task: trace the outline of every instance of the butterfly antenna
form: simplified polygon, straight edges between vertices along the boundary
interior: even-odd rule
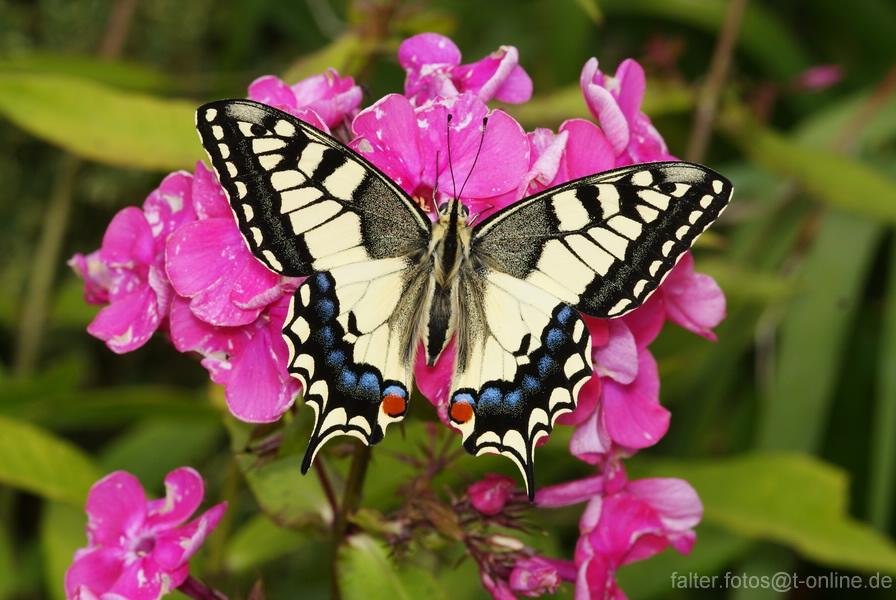
[[[453,163],[451,153],[450,128],[450,124],[452,120],[452,115],[449,113],[447,117],[446,133],[447,139],[448,160],[450,175],[451,175],[454,197],[456,199],[458,198],[457,194],[457,190],[453,168]]]
[[[437,196],[438,192],[439,180],[439,152],[440,151],[436,150],[435,159],[435,180],[434,187],[432,195],[432,205],[434,211],[438,212]]]
[[[475,154],[473,163],[461,187],[460,195],[462,196],[466,185],[470,178],[474,170],[482,149],[483,145],[486,128],[488,120],[487,116],[483,118],[482,125],[482,132],[476,154]]]

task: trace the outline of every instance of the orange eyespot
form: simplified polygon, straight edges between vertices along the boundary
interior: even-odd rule
[[[383,399],[381,405],[383,411],[389,416],[394,418],[402,416],[405,412],[407,407],[406,401],[403,397],[396,394],[388,394]]]
[[[473,416],[473,408],[468,402],[455,402],[450,409],[450,415],[453,421],[460,423],[467,423]]]

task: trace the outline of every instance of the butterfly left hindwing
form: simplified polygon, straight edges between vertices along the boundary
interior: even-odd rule
[[[424,297],[419,261],[429,245],[429,220],[402,190],[365,159],[326,134],[275,108],[247,100],[225,100],[204,105],[197,110],[197,129],[228,199],[245,242],[258,260],[277,273],[292,276],[311,275],[296,291],[283,332],[289,351],[288,371],[302,382],[306,402],[315,412],[315,425],[302,468],[307,470],[321,446],[334,435],[353,435],[372,445],[382,439],[386,426],[404,417],[411,387],[410,357],[414,347],[419,306]]]

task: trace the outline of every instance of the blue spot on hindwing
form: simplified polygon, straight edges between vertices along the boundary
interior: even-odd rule
[[[332,319],[335,315],[335,305],[332,300],[325,298],[318,301],[317,306],[317,310],[321,319],[325,321]]]
[[[533,391],[538,389],[541,387],[539,382],[534,376],[530,375],[525,375],[522,380],[522,385],[525,390],[529,391]]]
[[[556,318],[560,323],[565,325],[572,316],[572,309],[567,306],[563,306],[557,313]]]
[[[356,374],[352,371],[348,369],[345,369],[341,372],[339,380],[342,385],[346,388],[353,388],[357,384],[358,378]]]
[[[565,341],[565,335],[563,331],[557,328],[551,328],[546,335],[546,346],[550,351],[555,352],[560,349],[560,348]]]
[[[545,377],[555,368],[557,363],[548,355],[543,355],[539,360],[537,364],[538,372],[541,377]]]
[[[329,352],[327,356],[328,363],[333,370],[339,369],[343,366],[346,360],[346,355],[343,351],[339,350],[334,350]]]
[[[328,277],[325,273],[320,273],[315,277],[317,285],[319,291],[323,292],[327,292],[330,287],[330,283]]]
[[[463,392],[455,393],[453,400],[456,402],[463,402],[475,406],[476,402],[471,394]]]
[[[513,408],[517,408],[522,400],[522,395],[520,391],[515,390],[505,395],[504,400],[506,404]]]
[[[336,339],[336,335],[332,327],[328,326],[324,326],[317,330],[317,338],[321,344],[326,348],[332,347],[335,343]]]
[[[497,388],[493,387],[489,387],[482,390],[479,400],[479,405],[483,408],[497,407],[500,403],[502,398],[502,392]]]
[[[373,392],[379,395],[380,391],[380,386],[379,379],[373,372],[366,372],[361,375],[358,383],[359,387],[366,391]]]

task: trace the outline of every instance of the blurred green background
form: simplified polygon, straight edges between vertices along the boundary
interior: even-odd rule
[[[645,109],[676,155],[703,161],[735,181],[735,203],[697,249],[697,269],[714,275],[728,296],[729,312],[714,344],[669,326],[654,347],[662,371],[662,401],[674,413],[669,434],[659,445],[628,461],[632,475],[682,476],[696,487],[707,509],[695,551],[686,558],[668,552],[620,572],[622,586],[632,598],[892,598],[892,590],[673,590],[670,573],[883,573],[896,576],[894,485],[896,478],[896,45],[896,5],[890,0],[747,1],[739,32],[732,28],[739,5],[722,0],[359,1],[0,0],[0,257],[0,599],[62,598],[61,578],[75,548],[84,544],[83,496],[91,483],[110,469],[127,468],[158,494],[165,472],[184,463],[197,467],[209,481],[209,500],[228,499],[233,509],[197,559],[200,573],[234,598],[246,597],[255,581],[263,577],[269,598],[328,598],[326,505],[316,480],[297,475],[308,420],[303,408],[279,430],[255,430],[224,418],[203,369],[159,338],[131,355],[116,356],[84,331],[96,310],[83,303],[80,283],[64,264],[69,255],[98,248],[105,226],[120,207],[141,203],[166,171],[190,167],[202,152],[192,128],[192,110],[200,101],[243,95],[251,79],[272,72],[293,81],[331,66],[358,78],[370,100],[402,87],[403,74],[394,57],[401,38],[425,30],[450,34],[471,62],[504,44],[515,45],[536,86],[534,100],[510,111],[529,129],[588,114],[576,83],[583,62],[594,55],[610,73],[624,57],[638,58],[649,74]],[[368,526],[397,504],[396,490],[408,472],[393,452],[413,452],[434,412],[418,401],[403,435],[393,435],[374,454],[363,502]],[[380,598],[377,578],[389,561],[378,546],[343,555],[344,597]],[[404,566],[435,581],[433,598],[484,597],[474,567],[468,562]],[[556,556],[571,556],[580,508],[530,514],[540,529],[526,541]],[[542,485],[589,473],[564,450],[569,431],[559,432],[539,456]],[[509,462],[463,459],[443,481],[459,491],[485,469],[512,473]],[[285,439],[278,453],[264,460],[230,450],[272,432]],[[800,74],[817,65],[839,65],[843,79],[822,90],[807,86]],[[704,101],[718,108],[705,151],[695,135],[695,107]],[[337,484],[348,467],[337,447],[332,456]],[[730,54],[716,49],[727,23],[734,42]],[[434,543],[434,556],[457,555],[457,549]]]

